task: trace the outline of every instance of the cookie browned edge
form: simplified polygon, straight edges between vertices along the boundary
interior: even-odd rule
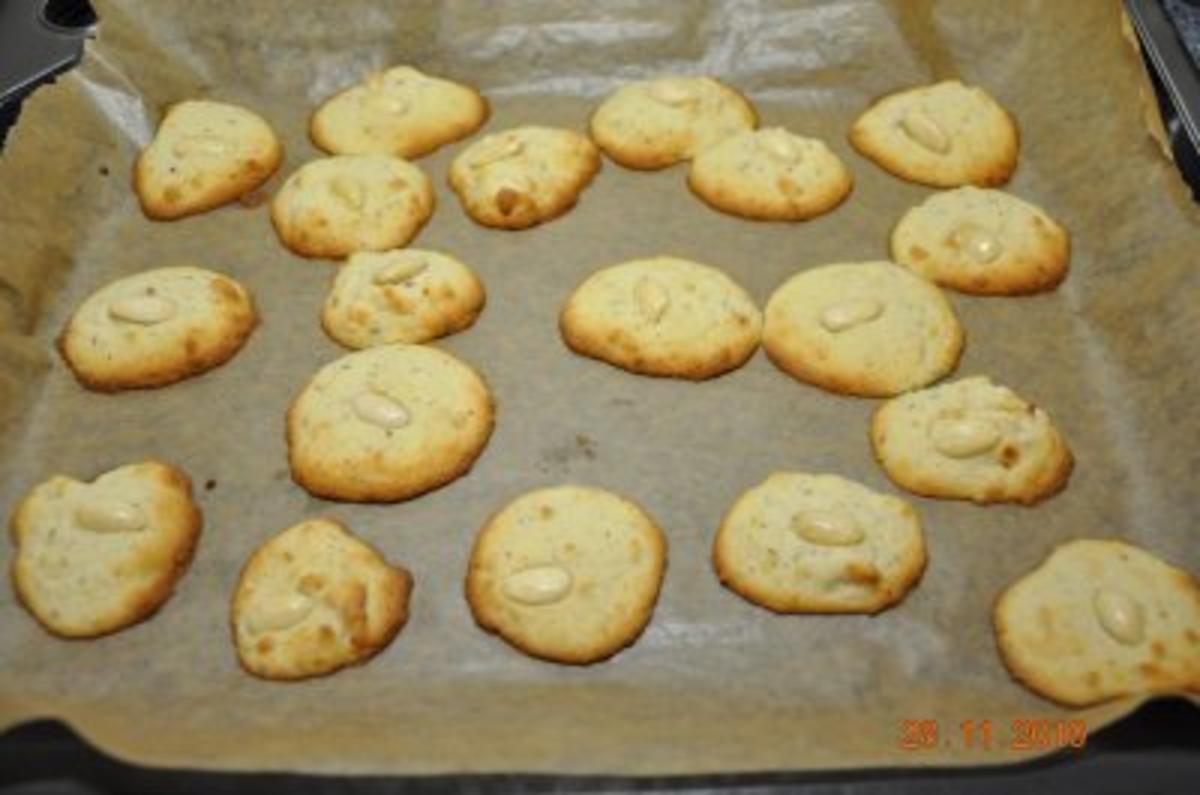
[[[1079,708],[1096,705],[1132,695],[1151,695],[1157,692],[1176,692],[1182,689],[1200,693],[1200,679],[1189,684],[1172,682],[1169,687],[1157,689],[1152,685],[1144,689],[1127,689],[1107,695],[1090,698],[1075,698],[1060,690],[1052,679],[1041,675],[1023,662],[1018,645],[1012,643],[1009,625],[1005,617],[1007,601],[1013,588],[1045,568],[1054,554],[1063,547],[1082,539],[1074,539],[1057,545],[1036,566],[1008,584],[993,602],[992,619],[997,650],[1002,662],[1014,680],[1023,684],[1039,695],[1064,706]],[[1160,560],[1177,575],[1183,589],[1191,594],[1200,603],[1200,581],[1184,570]],[[1132,547],[1141,551],[1146,551],[1116,538],[1088,540],[1103,541],[1121,547]]]
[[[471,121],[451,127],[440,135],[431,135],[419,139],[409,148],[398,147],[388,153],[407,160],[414,160],[430,154],[445,145],[451,144],[470,136],[486,124],[491,114],[490,103],[475,86],[439,78],[471,92],[476,100],[476,112]],[[361,82],[345,88],[324,100],[309,116],[308,127],[308,134],[311,141],[318,149],[329,154],[344,154],[334,149],[317,124],[318,114],[327,104],[353,89],[362,86]]]
[[[693,159],[694,157],[680,157],[664,154],[655,154],[631,150],[597,132],[593,122],[598,109],[614,95],[615,91],[607,96],[589,116],[588,123],[589,136],[599,149],[617,164],[634,170],[647,171],[661,170]],[[760,118],[755,106],[743,93],[734,87],[714,78],[710,78],[722,89],[730,93],[738,100],[750,123],[750,130],[758,129],[760,122]]]
[[[928,479],[905,475],[888,467],[882,458],[882,440],[884,436],[885,413],[889,408],[890,401],[878,407],[873,414],[868,434],[874,457],[889,479],[897,486],[917,495],[941,499],[965,500],[980,504],[1012,503],[1030,506],[1056,495],[1064,489],[1074,468],[1074,456],[1062,434],[1052,422],[1050,427],[1055,436],[1056,448],[1060,453],[1054,466],[1042,469],[1040,478],[1034,479],[1025,490],[1018,494],[1005,495],[992,490],[978,497],[961,494]],[[1030,403],[1031,409],[1037,407]]]
[[[910,169],[904,159],[892,157],[866,132],[861,123],[863,118],[881,102],[895,95],[918,89],[929,87],[934,84],[924,83],[894,90],[873,99],[854,121],[848,134],[848,140],[855,150],[891,174],[907,181],[937,188],[951,188],[972,185],[983,188],[1002,186],[1008,182],[1017,167],[1020,148],[1020,129],[1013,114],[992,97],[993,103],[1000,108],[1008,122],[1011,133],[1011,146],[986,167],[971,169],[970,173],[957,179],[939,179]]]
[[[843,178],[816,201],[806,201],[803,209],[791,202],[787,208],[770,202],[740,202],[721,189],[696,178],[694,158],[689,168],[687,183],[690,192],[714,210],[753,221],[805,221],[832,212],[845,202],[853,192],[854,179],[848,168],[843,167]]]
[[[948,299],[938,290],[937,294],[953,321],[956,332],[953,346],[947,354],[943,368],[935,377],[922,383],[898,387],[883,385],[877,379],[841,377],[837,374],[822,371],[808,364],[816,358],[806,353],[797,356],[779,349],[772,343],[776,336],[767,334],[767,323],[771,302],[770,298],[763,312],[764,322],[763,326],[762,345],[769,360],[781,370],[800,381],[825,390],[846,396],[870,398],[890,398],[936,383],[953,373],[960,362],[966,344],[966,331]]]
[[[1062,225],[1050,218],[1050,231],[1045,230],[1045,224],[1039,216],[1033,216],[1032,222],[1040,238],[1047,243],[1048,254],[1039,260],[1020,260],[1013,265],[1024,272],[1024,278],[1000,278],[998,274],[984,273],[969,279],[948,275],[933,275],[909,263],[930,256],[918,246],[912,246],[908,252],[902,252],[897,240],[898,231],[915,207],[905,213],[893,228],[889,240],[889,250],[893,260],[939,285],[962,293],[985,296],[1022,296],[1055,290],[1068,275],[1071,249],[1070,235]]]
[[[56,339],[56,348],[80,385],[92,391],[110,393],[133,389],[144,389],[162,387],[202,374],[227,362],[239,352],[260,322],[254,297],[247,287],[222,274],[215,274],[212,283],[215,291],[227,298],[226,281],[238,285],[238,297],[245,296],[248,310],[247,322],[229,328],[221,343],[202,355],[195,354],[195,344],[191,335],[184,338],[185,361],[181,364],[147,367],[135,374],[125,377],[102,377],[82,372],[71,358],[67,342],[76,316],[74,312]]]
[[[396,342],[404,342],[408,344],[422,344],[466,330],[472,326],[486,307],[487,298],[486,291],[482,282],[472,269],[461,262],[465,267],[471,281],[469,310],[447,315],[443,324],[430,336],[412,340],[394,340],[383,344],[390,344]],[[339,345],[351,350],[362,350],[366,348],[354,345],[334,333],[330,319],[331,310],[328,301],[328,296],[332,295],[333,287],[332,282],[326,301],[322,306],[321,321],[322,328],[328,337]],[[337,271],[332,278],[336,284]]]
[[[345,240],[339,241],[342,245],[334,245],[313,240],[304,229],[295,230],[285,218],[281,217],[278,202],[279,191],[271,200],[269,215],[274,229],[282,245],[294,254],[311,259],[329,259],[340,260],[360,251],[385,251],[405,247],[415,239],[433,216],[437,208],[437,199],[430,178],[422,172],[423,180],[421,184],[428,208],[413,227],[410,234],[394,238],[382,247],[363,248],[347,245]]]
[[[668,548],[664,531],[639,504],[624,496],[592,487],[576,487],[602,492],[606,495],[619,499],[635,508],[652,531],[660,564],[658,568],[655,587],[641,614],[634,617],[614,641],[609,643],[595,643],[576,652],[556,655],[535,649],[515,638],[502,634],[498,626],[488,620],[487,612],[483,606],[487,601],[487,595],[481,592],[474,573],[480,568],[476,561],[477,552],[483,539],[503,512],[514,502],[533,492],[527,491],[508,501],[490,515],[476,535],[469,557],[467,574],[464,581],[464,592],[473,617],[479,627],[490,634],[495,635],[517,650],[533,658],[556,663],[581,666],[602,662],[631,646],[640,638],[651,619],[659,598],[668,566]]]
[[[431,474],[428,466],[420,472],[393,479],[391,487],[371,487],[345,480],[344,474],[329,478],[326,470],[312,471],[298,464],[295,459],[293,439],[296,432],[294,415],[298,401],[307,391],[316,375],[307,382],[290,404],[287,412],[285,436],[288,448],[289,468],[293,481],[314,496],[338,502],[373,503],[388,503],[399,502],[414,498],[446,485],[468,473],[486,448],[495,427],[495,402],[488,384],[476,369],[454,356],[456,362],[469,369],[477,379],[483,395],[478,408],[484,416],[484,425],[479,436],[468,449],[469,454],[461,456]]]
[[[332,524],[346,535],[370,549],[391,572],[397,585],[397,602],[384,606],[389,608],[390,616],[385,632],[376,639],[362,645],[354,644],[354,650],[358,656],[335,667],[319,673],[271,674],[263,670],[255,670],[248,666],[239,651],[237,635],[237,619],[238,599],[243,581],[251,564],[270,541],[277,537],[278,532],[259,545],[242,566],[230,601],[229,622],[234,653],[242,670],[251,675],[264,680],[279,682],[294,682],[329,676],[346,668],[364,665],[390,645],[407,624],[410,614],[411,595],[415,584],[411,572],[402,566],[391,563],[375,545],[351,532],[344,524],[330,517],[317,517],[303,521],[321,520]]]
[[[924,528],[919,516],[908,502],[894,497],[903,506],[902,511],[914,521],[917,528],[916,543],[906,559],[908,564],[896,581],[893,588],[876,591],[874,601],[848,608],[834,600],[823,601],[798,598],[790,599],[776,598],[749,579],[740,579],[725,558],[723,540],[733,516],[752,491],[764,485],[760,483],[743,492],[727,512],[714,538],[711,559],[716,576],[722,585],[749,602],[780,614],[876,614],[900,602],[919,583],[927,564],[927,549],[924,539]]]
[[[530,228],[556,219],[566,213],[576,205],[580,197],[603,166],[599,148],[586,136],[576,133],[590,145],[588,161],[570,188],[563,191],[558,202],[544,206],[538,204],[534,212],[519,212],[507,217],[501,215],[486,203],[481,206],[487,212],[477,212],[478,208],[469,199],[470,185],[460,184],[452,162],[446,181],[458,197],[464,212],[475,222],[485,227],[515,231]],[[514,209],[523,210],[529,208],[529,202],[524,202]]]
[[[68,633],[54,627],[38,614],[24,591],[18,571],[19,554],[14,554],[10,567],[10,576],[14,591],[20,603],[42,628],[54,636],[65,639],[89,639],[114,634],[151,618],[172,596],[175,586],[188,570],[203,526],[203,515],[194,500],[191,480],[183,471],[160,459],[151,458],[138,463],[137,466],[154,465],[162,476],[162,480],[168,488],[180,490],[185,498],[181,507],[187,524],[181,542],[173,556],[172,567],[161,574],[157,585],[129,603],[125,619],[110,626],[106,626],[91,632]],[[19,548],[26,524],[24,516],[34,489],[30,489],[18,504],[10,521],[10,534],[15,545]]]
[[[270,179],[283,163],[284,150],[277,133],[269,126],[274,146],[264,163],[252,160],[244,166],[244,179],[230,181],[223,190],[212,192],[207,199],[185,209],[170,209],[171,205],[162,204],[148,199],[142,172],[142,159],[149,145],[141,150],[135,160],[132,183],[133,189],[145,216],[153,220],[162,221],[176,220],[208,211],[232,202],[250,193]],[[160,129],[167,117],[178,103],[174,103],[168,106],[159,125]],[[255,113],[247,108],[240,108],[251,113]]]

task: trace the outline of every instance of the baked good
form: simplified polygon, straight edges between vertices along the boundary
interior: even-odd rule
[[[564,341],[574,352],[604,361],[635,373],[703,380],[737,368],[750,358],[760,342],[761,315],[748,293],[718,269],[679,258],[663,256],[630,261],[605,268],[591,275],[571,294],[560,316],[560,328]]]
[[[986,377],[976,376],[903,395],[883,404],[874,415],[869,433],[876,457],[890,478],[903,488],[925,496],[972,500],[978,503],[1011,502],[1031,504],[1059,492],[1065,485],[1073,466],[1073,458],[1065,440],[1043,410]]]
[[[441,146],[468,136],[484,124],[489,114],[488,102],[473,88],[426,74],[411,66],[404,65],[369,74],[362,82],[342,91],[324,102],[311,117],[309,131],[315,145],[332,154],[386,154],[409,159],[429,154]]]
[[[663,168],[694,157],[707,148],[734,135],[756,128],[758,122],[755,109],[745,97],[730,86],[708,77],[661,77],[656,79],[626,84],[605,99],[592,115],[590,129],[592,138],[607,155],[625,167],[648,170]]]
[[[146,619],[170,598],[176,583],[186,571],[201,531],[202,515],[193,500],[190,480],[183,472],[162,461],[150,460],[113,469],[87,483],[59,474],[33,488],[18,504],[10,523],[16,550],[11,569],[14,586],[20,601],[46,630],[63,637],[88,638],[115,632]]]
[[[492,397],[483,381],[470,367],[449,354],[429,346],[392,344],[374,347],[343,356],[319,370],[293,402],[286,417],[289,458],[293,479],[315,497],[358,502],[390,502],[411,498],[465,475],[485,446],[494,425]]]
[[[937,287],[891,262],[831,264],[807,270],[790,278],[773,293],[766,306],[763,345],[769,357],[779,368],[801,380],[838,393],[865,396],[890,396],[931,383],[954,369],[964,346],[964,333],[949,302]]]
[[[283,155],[282,146],[267,122],[250,110],[236,105],[206,100],[188,100],[171,105],[167,110],[154,137],[135,162],[133,184],[144,213],[152,219],[169,220],[202,212],[236,200],[263,184],[279,168]]]
[[[893,174],[907,180],[936,187],[955,187],[968,184],[983,187],[1002,185],[1007,182],[1017,165],[1019,142],[1018,130],[1012,116],[981,88],[966,86],[955,79],[890,94],[874,102],[853,124],[849,137],[851,144],[862,154]]]
[[[453,257],[434,251],[408,249],[385,252],[361,252],[354,254],[339,268],[322,313],[322,325],[331,338],[347,347],[358,349],[396,342],[421,343],[463,330],[473,324],[483,307],[486,297],[481,282],[469,268]]]
[[[494,228],[523,229],[557,218],[575,205],[579,195],[589,184],[601,165],[599,152],[589,139],[571,130],[539,126],[521,126],[483,137],[460,152],[451,163],[449,182],[469,216],[480,224]]]
[[[292,252],[308,257],[342,258],[358,251],[381,251],[404,246],[414,237],[433,213],[435,199],[430,181],[418,167],[402,159],[388,155],[366,154],[362,155],[342,155],[310,161],[289,177],[271,203],[271,219],[281,240]]]
[[[1014,677],[1037,693],[1066,705],[1081,707],[1123,696],[1160,692],[1200,691],[1200,585],[1195,577],[1124,541],[1081,538],[1058,546],[1040,566],[1008,587],[996,602],[993,618],[1000,655]]]
[[[231,358],[242,346],[258,322],[253,300],[246,288],[227,276],[197,267],[179,266],[151,270],[114,280],[91,295],[75,310],[58,339],[58,349],[80,383],[92,390],[107,391],[164,386],[217,367]]]
[[[927,562],[922,527],[915,510],[904,500],[872,491],[857,483],[835,475],[777,472],[739,497],[722,522],[713,546],[713,564],[720,582],[748,600],[780,613],[875,613],[901,600],[919,579]]]
[[[477,623],[528,655],[555,662],[585,664],[605,659],[635,641],[650,619],[664,575],[667,552],[665,535],[636,504],[603,490],[577,486],[563,486],[527,492],[493,515],[479,532],[472,551],[466,582],[466,595]]]
[[[852,176],[838,156],[822,141],[798,135],[780,127],[737,133],[705,149],[694,157],[689,173],[688,185],[695,194],[715,209],[738,216],[759,220],[802,221],[830,211],[847,197],[853,186]]]
[[[239,662],[248,673],[271,680],[295,680],[328,674],[348,666],[365,662],[389,645],[407,621],[413,581],[407,570],[389,564],[375,548],[357,538],[338,522],[323,518],[304,521],[279,533],[258,548],[243,567],[231,606],[231,623]]]
[[[1021,295],[1053,289],[1063,280],[1068,268],[1070,246],[1067,232],[1039,208],[1004,191],[968,186],[932,195],[906,213],[891,234],[891,252],[894,260],[940,285],[963,292],[984,295]]]

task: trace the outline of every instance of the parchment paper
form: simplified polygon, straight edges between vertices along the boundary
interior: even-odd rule
[[[100,33],[79,68],[31,98],[0,162],[0,274],[3,280],[1,509],[54,472],[89,478],[123,463],[159,455],[187,469],[196,484],[206,523],[195,561],[174,597],[151,621],[102,640],[66,642],[43,633],[9,594],[0,599],[0,725],[59,716],[107,752],[148,765],[353,772],[527,771],[649,773],[1004,763],[1032,755],[1010,748],[1012,719],[1082,717],[1093,731],[1137,706],[1131,699],[1072,714],[1011,682],[995,651],[989,611],[998,592],[1070,537],[1119,535],[1195,572],[1200,463],[1198,226],[1195,208],[1138,120],[1138,64],[1121,38],[1117,2],[1077,2],[589,3],[550,2],[270,3],[103,0]],[[145,220],[129,187],[132,163],[167,103],[201,95],[244,103],[266,116],[285,140],[288,160],[267,191],[316,152],[305,138],[306,117],[318,101],[372,69],[403,62],[481,86],[493,103],[488,131],[526,122],[582,128],[599,98],[623,81],[666,72],[715,74],[749,93],[767,124],[825,138],[855,172],[854,195],[834,214],[803,224],[753,223],[712,212],[686,191],[684,166],[647,175],[608,164],[574,210],[558,221],[516,234],[473,225],[444,183],[457,144],[419,162],[437,184],[438,211],[415,245],[449,251],[474,267],[488,287],[488,306],[474,328],[439,343],[482,371],[498,399],[498,429],[471,475],[425,497],[395,506],[347,506],[311,499],[288,478],[283,429],[284,408],[314,371],[343,352],[322,334],[317,316],[335,266],[293,257],[275,239],[264,206],[233,206],[170,224]],[[1067,435],[1079,461],[1066,492],[1032,509],[913,499],[927,526],[930,564],[921,584],[901,605],[876,617],[777,617],[721,589],[708,563],[715,526],[736,496],[774,470],[831,471],[895,492],[872,459],[865,428],[877,401],[832,396],[788,379],[759,354],[742,370],[703,384],[635,377],[567,352],[556,331],[557,310],[571,289],[597,267],[666,252],[721,266],[762,302],[789,274],[824,263],[884,258],[890,226],[930,190],[894,179],[850,150],[844,133],[870,99],[898,88],[952,75],[984,86],[1017,115],[1022,133],[1021,164],[1009,189],[1043,206],[1073,233],[1072,273],[1057,292],[1023,299],[950,297],[969,334],[959,375],[986,373],[1045,406]],[[601,486],[638,500],[667,530],[671,561],[653,622],[637,644],[604,664],[575,669],[530,660],[475,627],[461,591],[470,542],[488,513],[527,489],[566,481]],[[228,602],[245,557],[273,533],[316,514],[336,516],[416,575],[412,620],[395,643],[368,666],[298,685],[262,683],[238,669],[227,623]],[[226,271],[253,289],[264,321],[239,356],[212,373],[165,389],[105,396],[81,390],[51,347],[72,307],[114,277],[181,262]],[[928,751],[901,750],[901,720],[937,719],[940,741]],[[965,748],[960,722],[992,720],[993,747]]]

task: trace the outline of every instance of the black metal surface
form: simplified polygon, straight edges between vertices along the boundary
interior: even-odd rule
[[[208,795],[239,792],[274,793],[376,793],[416,791],[433,793],[474,792],[576,793],[665,791],[686,793],[721,792],[871,795],[945,795],[967,792],[995,795],[1041,791],[1059,793],[1166,795],[1195,795],[1200,789],[1200,710],[1177,698],[1150,702],[1130,718],[1092,736],[1084,750],[1018,765],[983,769],[917,769],[793,774],[759,774],[650,778],[524,776],[520,775],[411,777],[327,777],[280,774],[226,774],[148,769],[122,764],[96,752],[58,724],[45,722],[16,729],[0,741],[0,795],[19,795],[52,792],[77,793],[194,793]]]
[[[856,795],[915,794],[1047,792],[1064,793],[1200,794],[1200,711],[1181,700],[1163,700],[1150,703],[1133,716],[1091,738],[1086,749],[1026,764],[999,768],[949,770],[915,769],[854,772],[625,779],[604,777],[500,776],[448,776],[428,778],[316,777],[277,774],[257,775],[150,769],[124,764],[95,750],[58,722],[39,722],[0,735],[0,795],[32,795],[36,793],[204,793],[208,795],[248,791],[267,794],[299,791],[326,793],[441,792],[560,792],[645,791],[774,793],[788,791]],[[85,0],[37,0],[0,0],[0,145],[19,111],[19,101],[30,89],[75,64],[95,18]],[[1164,62],[1176,67],[1187,54],[1171,26],[1156,0],[1126,0],[1141,35],[1158,37],[1145,48],[1179,164],[1200,195],[1200,159],[1172,102],[1181,80],[1156,76]],[[1171,40],[1179,53],[1171,55]]]

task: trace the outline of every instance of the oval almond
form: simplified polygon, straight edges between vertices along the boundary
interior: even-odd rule
[[[1144,616],[1140,604],[1122,592],[1112,589],[1103,588],[1096,591],[1093,598],[1093,605],[1097,619],[1102,628],[1111,638],[1124,645],[1136,645],[1142,642],[1144,635]]]
[[[794,532],[801,538],[810,543],[822,546],[850,546],[859,544],[864,540],[865,534],[855,519],[846,513],[821,510],[811,510],[797,513],[792,519],[791,526]]]
[[[264,596],[245,617],[246,630],[254,634],[286,630],[302,622],[314,610],[314,601],[300,592],[292,592],[283,597],[269,601]]]
[[[951,140],[944,130],[932,117],[922,110],[914,108],[906,112],[900,121],[900,126],[906,136],[922,147],[936,154],[947,154],[951,147]]]
[[[846,300],[829,306],[823,311],[820,317],[820,323],[827,330],[833,333],[837,333],[863,324],[874,320],[882,314],[884,306],[881,301],[871,298]]]
[[[1000,439],[1000,433],[993,422],[981,417],[971,418],[945,418],[935,421],[931,430],[933,445],[938,452],[953,458],[967,458],[980,455],[992,449]]]
[[[355,414],[364,422],[388,430],[401,428],[407,426],[411,419],[408,411],[404,405],[399,401],[375,392],[368,391],[359,394],[352,400],[352,407]]]
[[[124,533],[140,531],[146,526],[145,515],[135,506],[121,500],[105,497],[93,497],[75,509],[75,519],[82,528],[96,533]]]
[[[503,583],[502,592],[508,599],[527,606],[542,606],[557,603],[566,597],[570,590],[573,582],[572,574],[565,568],[555,565],[546,565],[526,569],[509,576]]]
[[[112,318],[122,321],[142,325],[152,325],[166,321],[173,317],[176,311],[176,304],[169,299],[154,295],[143,294],[123,298],[113,301],[109,306],[109,313]]]

